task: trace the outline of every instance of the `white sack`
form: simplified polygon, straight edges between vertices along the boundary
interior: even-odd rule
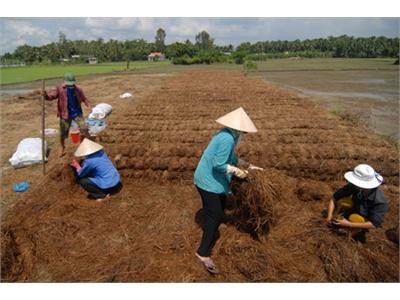
[[[42,162],[42,138],[25,138],[18,144],[16,152],[13,155],[9,160],[11,165],[16,168]],[[47,144],[45,141],[45,153],[47,153]],[[44,159],[47,160],[47,158]]]
[[[106,103],[102,103],[98,104],[93,108],[91,113],[89,114],[89,118],[96,119],[103,119],[109,115],[112,111],[112,106]]]

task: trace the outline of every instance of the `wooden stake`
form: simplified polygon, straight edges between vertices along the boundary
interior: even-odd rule
[[[43,174],[44,176],[46,171],[45,168],[45,160],[46,156],[45,149],[45,99],[44,95],[41,96],[42,106],[42,160],[43,170]],[[45,91],[45,80],[42,80],[42,92]]]

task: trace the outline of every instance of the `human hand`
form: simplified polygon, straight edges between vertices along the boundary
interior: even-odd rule
[[[239,169],[235,171],[234,175],[238,177],[239,178],[243,179],[247,177],[248,173],[248,172],[239,168],[237,168]]]
[[[239,178],[243,178],[242,179],[246,177],[248,172],[241,169],[235,166],[229,165],[227,167],[227,173],[230,173],[234,175]]]
[[[255,166],[256,165],[250,164],[248,168],[250,170],[261,170],[259,171],[265,170],[263,168]]]
[[[235,168],[232,173],[237,177],[243,179],[247,177],[248,172],[239,168],[235,167],[233,168]]]
[[[351,222],[344,218],[343,219],[339,219],[335,218],[336,219],[333,219],[332,223],[339,226],[346,227],[351,227]]]
[[[45,90],[41,90],[40,93],[41,96],[45,97],[47,93],[46,92]]]
[[[80,168],[80,166],[78,162],[74,159],[73,159],[71,163],[69,164],[76,169]]]

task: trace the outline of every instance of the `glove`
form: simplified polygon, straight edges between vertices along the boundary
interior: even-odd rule
[[[248,168],[250,170],[261,170],[259,171],[265,170],[263,168],[255,166],[255,165],[250,164]]]
[[[239,158],[238,161],[238,167],[247,168],[249,170],[264,170],[263,168],[259,167],[256,166],[247,162],[242,159]]]
[[[241,170],[241,169],[231,165],[227,165],[227,173],[230,173],[236,176],[237,177],[241,178],[245,178],[247,175],[247,171]]]

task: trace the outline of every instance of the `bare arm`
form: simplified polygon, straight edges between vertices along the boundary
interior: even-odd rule
[[[352,228],[367,229],[373,229],[377,228],[369,221],[360,223],[351,222],[346,219],[340,219],[342,220],[336,219],[332,221],[335,224],[344,227]]]
[[[328,211],[327,222],[331,222],[333,217],[333,213],[335,208],[335,203],[333,199],[330,199],[329,205],[328,207]]]
[[[47,92],[44,90],[43,89],[41,93],[42,95],[47,100],[53,100],[58,98],[59,96],[57,87],[56,89],[52,90],[48,92]]]
[[[82,168],[78,162],[74,159],[71,163],[70,165],[75,168],[77,172],[80,172],[81,168]]]
[[[368,222],[358,223],[351,223],[350,221],[350,226],[348,226],[352,228],[369,229],[374,229],[376,228],[369,220]]]

